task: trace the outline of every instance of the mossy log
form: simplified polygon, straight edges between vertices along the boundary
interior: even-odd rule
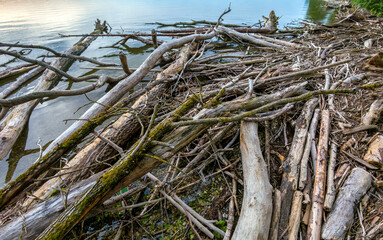
[[[0,209],[25,187],[30,184],[32,180],[36,178],[54,163],[66,151],[70,149],[86,136],[105,119],[105,112],[108,106],[112,106],[131,89],[142,80],[155,65],[165,52],[173,48],[176,48],[193,41],[204,40],[214,37],[215,33],[213,32],[208,34],[196,34],[173,40],[163,44],[156,49],[152,53],[137,70],[128,77],[121,81],[83,114],[79,119],[89,119],[89,121],[77,121],[74,123],[64,132],[50,144],[44,152],[42,157],[23,174],[21,175],[15,180],[7,184],[0,192]],[[28,106],[32,103],[38,104],[35,100],[18,106],[16,108],[22,108],[22,106]],[[48,73],[57,75],[50,71],[47,71]],[[26,119],[22,118],[24,125],[25,123]]]
[[[28,120],[31,113],[37,104],[39,103],[39,99],[37,99],[17,106],[3,119],[0,125],[0,159],[4,158],[8,153],[20,134]],[[38,167],[44,170],[51,164],[43,165],[41,166],[38,162],[32,166],[28,172],[21,175],[14,181],[6,185],[0,192],[0,209],[13,198],[12,197],[25,187],[31,179],[35,178],[43,171],[34,171]],[[36,91],[47,90],[51,88],[61,76],[50,70],[45,70],[36,86],[32,91]],[[96,37],[88,37],[80,40],[72,47],[65,51],[66,54],[80,55],[86,49]],[[50,65],[63,70],[67,70],[75,60],[70,58],[56,58]]]
[[[136,111],[145,116],[150,115],[156,102],[161,98],[169,83],[163,83],[154,87],[148,92],[140,97],[130,108],[129,112],[125,113],[110,126],[101,133],[101,135],[118,146],[122,146],[126,144],[128,140],[138,132],[141,126],[136,115],[132,113]],[[49,180],[32,194],[39,199],[45,199],[50,196],[51,192],[58,188],[63,182],[75,178],[75,176],[80,174],[80,172],[69,173],[74,170],[72,169],[83,168],[91,165],[96,161],[102,161],[111,157],[116,154],[116,150],[106,142],[103,142],[101,138],[96,138],[75,155],[66,166],[56,174],[57,177]],[[161,81],[174,75],[181,71],[187,62],[189,54],[192,52],[196,45],[195,43],[186,45],[181,49],[178,58],[167,68],[156,77],[156,81]],[[36,199],[28,198],[23,204],[23,206],[31,207],[32,202]]]
[[[131,147],[126,156],[122,158],[110,169],[101,177],[97,181],[92,188],[88,191],[75,203],[64,211],[37,239],[63,239],[70,229],[75,225],[94,207],[108,198],[116,192],[144,175],[162,163],[155,158],[144,155],[145,152],[162,159],[169,159],[203,132],[212,125],[210,124],[199,124],[177,128],[170,134],[160,140],[175,147],[156,146],[150,149],[150,141],[140,145],[144,140],[144,137]],[[226,113],[229,110],[238,109],[250,109],[258,107],[281,98],[294,95],[302,91],[302,85],[298,85],[287,88],[280,92],[251,99],[240,99],[219,105],[214,108],[201,110],[194,118],[196,119],[201,118],[212,117]],[[148,139],[158,140],[165,133],[170,130],[169,125],[185,108],[185,106],[181,106],[174,112],[172,116],[164,120],[155,127],[148,135]]]
[[[0,239],[3,240],[26,239],[34,239],[39,234],[64,210],[66,206],[71,204],[77,200],[83,193],[93,185],[95,181],[101,174],[96,174],[91,177],[83,181],[81,181],[73,185],[67,195],[65,195],[65,190],[62,192],[56,191],[57,194],[52,194],[49,199],[41,203],[37,204],[34,208],[0,227]],[[66,197],[65,202],[62,200],[64,195]]]

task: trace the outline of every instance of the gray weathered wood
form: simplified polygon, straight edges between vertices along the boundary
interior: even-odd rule
[[[345,236],[354,219],[354,212],[356,205],[359,201],[366,193],[370,187],[372,183],[372,178],[370,174],[366,171],[360,168],[354,168],[341,189],[339,193],[335,202],[334,207],[323,227],[322,232],[322,238],[331,240],[338,239],[344,239]]]
[[[241,137],[240,137],[243,172],[244,180],[244,194],[241,212],[238,222],[233,235],[232,240],[254,239],[264,240],[268,239],[270,223],[271,223],[272,211],[272,188],[268,177],[266,164],[264,161],[260,147],[260,144],[258,136],[258,124],[253,122],[248,122],[242,121],[241,126]]]

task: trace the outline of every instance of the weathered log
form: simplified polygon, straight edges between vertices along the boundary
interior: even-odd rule
[[[149,115],[153,109],[154,105],[165,91],[169,83],[163,83],[156,86],[147,93],[142,96],[129,108],[132,110],[124,114],[106,129],[105,129],[101,135],[118,146],[122,146],[139,130],[140,125],[135,114],[131,113],[136,111],[143,115]],[[48,181],[36,191],[32,194],[40,199],[45,199],[50,196],[51,192],[60,186],[65,181],[75,178],[75,176],[81,174],[78,172],[69,174],[73,169],[82,168],[92,165],[95,161],[108,159],[113,156],[116,152],[107,142],[103,142],[101,138],[96,138],[72,158],[68,165],[56,174],[57,178],[53,178]],[[173,75],[180,71],[181,71],[188,59],[188,56],[195,46],[194,44],[188,44],[181,50],[178,59],[156,77],[156,81],[160,81]],[[33,199],[28,198],[23,204],[23,206],[30,206]]]
[[[11,84],[0,93],[0,99],[3,99],[7,97],[13,92],[25,83],[33,78],[42,72],[44,69],[44,68],[40,66],[33,69],[27,73],[19,77],[16,81]]]
[[[3,119],[0,125],[0,159],[3,159],[8,153],[17,139],[29,118],[30,114],[39,102],[38,99],[15,107],[12,111],[7,117]],[[31,92],[46,90],[51,88],[61,76],[59,76],[54,72],[47,69],[39,79],[39,81],[35,88]],[[89,37],[91,38],[86,38],[79,41],[72,47],[65,51],[65,53],[69,53],[74,55],[78,55],[82,53],[90,44],[96,37]],[[65,70],[69,68],[74,61],[73,59],[63,58],[56,58],[50,65],[56,68]],[[0,202],[0,206],[2,205]]]
[[[242,207],[240,216],[232,238],[233,240],[252,239],[268,239],[270,223],[271,223],[272,211],[272,188],[268,177],[266,164],[264,161],[261,150],[258,135],[258,124],[253,122],[248,122],[242,121],[241,126],[240,149],[241,149],[244,183],[244,193]]]
[[[303,193],[299,191],[295,191],[292,205],[291,210],[290,220],[289,221],[288,240],[295,240],[298,238],[298,234],[301,220],[301,216],[302,204]]]
[[[106,94],[80,117],[82,119],[88,119],[90,120],[95,117],[99,114],[103,112],[106,108],[105,106],[111,106],[116,103],[119,99],[140,82],[155,65],[162,55],[171,49],[179,47],[183,45],[192,41],[205,40],[209,39],[215,36],[214,32],[206,34],[195,34],[178,39],[173,40],[168,42],[161,45],[151,53],[149,57],[141,64],[139,68],[125,79],[121,81]],[[87,127],[84,121],[77,121],[70,126],[70,127],[51,143],[51,145],[45,150],[44,155],[45,156],[49,154],[56,149],[59,148],[62,143],[72,137],[73,133],[75,133]]]
[[[304,150],[301,161],[300,168],[299,187],[300,191],[304,189],[308,178],[308,174],[310,174],[308,170],[308,162],[312,148],[313,141],[314,143],[315,141],[315,136],[317,125],[319,118],[319,109],[315,109],[313,116],[311,121],[309,130],[307,134],[306,142]]]
[[[231,35],[247,41],[253,44],[262,46],[274,48],[279,49],[283,48],[283,46],[269,42],[264,40],[258,39],[254,37],[244,33],[240,33],[229,28],[223,27],[224,26],[219,26],[216,28],[219,33],[224,34]]]
[[[355,209],[358,202],[365,194],[370,187],[372,183],[372,178],[370,174],[366,171],[360,168],[354,168],[341,189],[340,190],[334,205],[334,207],[323,227],[322,238],[326,240],[335,239],[344,239],[348,230],[353,222]]]
[[[34,208],[18,217],[10,222],[4,225],[0,226],[0,239],[4,240],[25,239],[33,239],[39,234],[64,210],[66,206],[71,204],[83,194],[83,192],[90,188],[95,181],[102,173],[94,175],[88,179],[82,181],[72,186],[67,196],[65,192],[60,192],[46,201],[42,203],[37,204]]]
[[[326,178],[327,155],[328,149],[328,144],[330,128],[330,115],[328,109],[323,109],[321,116],[321,123],[319,141],[318,146],[317,161],[313,191],[312,196],[312,205],[310,214],[310,218],[307,233],[307,240],[320,240],[322,222],[323,206],[325,190]]]
[[[172,115],[161,122],[147,135],[146,134],[135,144],[131,148],[127,153],[125,157],[121,158],[118,162],[101,177],[97,181],[92,188],[83,195],[81,199],[65,210],[37,239],[63,238],[73,226],[79,222],[94,206],[108,198],[116,192],[139,178],[162,163],[155,158],[140,155],[140,149],[147,149],[151,144],[145,142],[146,136],[150,139],[158,139],[168,130],[167,126],[185,110],[185,105],[189,105],[192,103],[185,103],[176,110]],[[150,155],[156,156],[162,159],[168,159],[197,137],[208,128],[210,124],[201,125],[201,124],[178,128],[173,132],[165,137],[162,141],[175,147],[173,148],[161,146],[157,146],[150,150]],[[258,107],[276,99],[296,94],[302,91],[302,84],[297,86],[293,86],[276,93],[255,98],[243,101],[234,101],[219,105],[211,109],[203,109],[194,117],[195,119],[215,116],[226,112],[233,109],[249,109]],[[192,101],[199,101],[193,98]]]
[[[14,67],[5,69],[5,70],[0,72],[0,80],[3,79],[18,75],[22,74],[31,70],[35,68],[37,66],[27,63],[29,64],[24,64]]]
[[[279,222],[280,218],[281,204],[281,193],[278,189],[274,189],[273,204],[273,211],[271,224],[270,231],[270,240],[277,240],[278,238]]]
[[[287,229],[290,216],[291,206],[294,192],[297,188],[299,175],[299,165],[302,158],[303,153],[306,141],[306,138],[311,119],[315,108],[318,103],[318,99],[315,98],[308,101],[305,105],[303,109],[301,114],[297,120],[292,144],[290,149],[289,154],[286,159],[282,166],[285,173],[284,173],[281,186],[281,192],[282,204],[280,220],[279,227],[279,236]]]
[[[40,160],[30,167],[25,174],[20,175],[17,179],[7,184],[0,192],[0,208],[10,200],[14,195],[18,193],[34,179],[38,176],[50,166],[66,151],[70,149],[74,146],[84,137],[92,131],[105,117],[103,113],[107,106],[111,106],[115,103],[125,94],[137,84],[153,67],[163,54],[167,51],[173,48],[179,47],[187,43],[192,41],[209,39],[216,35],[214,32],[209,34],[198,34],[192,35],[171,41],[160,46],[155,50],[153,52],[136,71],[120,82],[80,117],[80,119],[89,119],[89,121],[77,121],[72,125],[48,146]],[[30,102],[19,106],[29,105],[32,102]]]

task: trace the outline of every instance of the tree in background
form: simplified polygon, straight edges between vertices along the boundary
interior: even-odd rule
[[[355,4],[360,6],[368,10],[372,13],[377,15],[378,17],[382,16],[383,12],[383,1],[379,0],[353,0],[352,2]]]

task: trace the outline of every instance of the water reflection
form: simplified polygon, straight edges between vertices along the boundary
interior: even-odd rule
[[[327,9],[326,4],[323,0],[306,0],[305,5],[306,3],[307,9],[307,11],[306,18],[315,22],[323,23],[327,22],[330,16],[332,11],[329,11],[329,9]]]

